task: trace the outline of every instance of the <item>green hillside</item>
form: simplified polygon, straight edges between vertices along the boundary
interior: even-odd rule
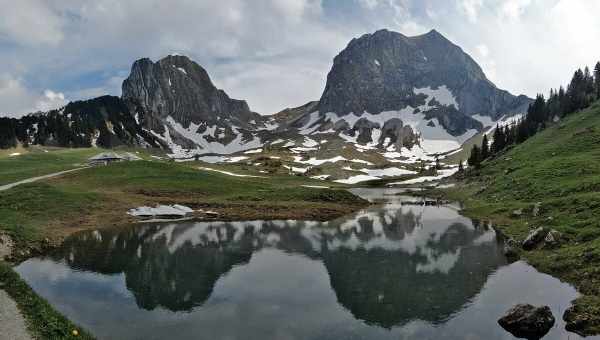
[[[519,241],[523,240],[532,229],[542,226],[558,230],[563,234],[559,246],[551,248],[545,247],[528,252],[520,250],[522,257],[542,271],[549,273],[575,285],[584,296],[577,300],[577,305],[586,324],[586,333],[600,333],[600,102],[595,102],[591,107],[568,116],[522,143],[482,163],[481,169],[468,171],[466,178],[460,181],[457,186],[447,191],[445,195],[465,202],[466,214],[484,220],[490,220],[509,236]],[[536,202],[542,207],[536,217],[533,212]]]

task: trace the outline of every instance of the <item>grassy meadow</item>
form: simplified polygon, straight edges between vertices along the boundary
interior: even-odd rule
[[[521,251],[520,255],[537,268],[572,284],[584,295],[575,304],[588,320],[587,332],[600,333],[600,101],[590,108],[571,115],[503,154],[485,162],[480,170],[469,170],[470,174],[454,188],[448,189],[441,195],[465,202],[465,213],[469,216],[483,220],[491,220],[504,233],[517,240],[523,240],[533,228],[541,226],[554,229],[562,233],[560,245],[552,248],[544,247],[531,251]],[[540,205],[540,213],[534,217],[533,210],[535,203]],[[515,210],[522,210],[522,215],[515,214]]]

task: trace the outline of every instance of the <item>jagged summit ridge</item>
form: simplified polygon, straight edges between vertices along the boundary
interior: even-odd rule
[[[380,30],[351,40],[335,58],[321,99],[297,108],[289,108],[273,116],[263,116],[252,112],[245,101],[231,98],[215,86],[206,70],[188,57],[171,55],[154,62],[146,57],[133,62],[131,73],[122,85],[122,96],[112,104],[125,118],[113,118],[103,115],[102,101],[93,101],[77,116],[82,122],[74,125],[71,118],[65,120],[69,126],[85,125],[90,112],[99,112],[94,118],[94,127],[80,134],[84,140],[65,145],[92,145],[97,141],[91,136],[101,135],[100,140],[147,145],[158,145],[169,148],[175,157],[182,158],[208,154],[231,154],[259,148],[274,148],[308,157],[313,154],[331,159],[343,154],[367,155],[383,162],[416,162],[460,149],[463,143],[486,128],[494,125],[503,117],[525,112],[530,99],[524,96],[516,97],[498,88],[488,80],[479,65],[459,47],[434,30],[420,36],[410,37],[387,30]],[[57,140],[56,136],[48,132],[49,140]]]
[[[352,112],[357,113],[367,112],[374,113],[391,110],[398,110],[410,105],[414,107],[424,103],[414,96],[413,89],[431,87],[433,90],[445,85],[456,98],[460,111],[468,115],[481,114],[496,118],[507,112],[520,109],[530,103],[527,98],[516,97],[505,91],[500,90],[486,77],[481,68],[470,56],[435,30],[420,36],[408,37],[400,33],[380,29],[374,33],[364,35],[357,39],[353,39],[343,51],[335,57],[332,69],[328,74],[326,87],[320,101],[319,108],[320,112],[335,112],[342,115]]]
[[[152,112],[163,121],[169,116],[187,128],[191,123],[199,124],[206,123],[213,125],[224,119],[229,120],[239,126],[247,127],[248,122],[254,119],[260,119],[261,115],[251,112],[246,102],[242,100],[232,99],[222,90],[216,88],[212,82],[206,70],[185,56],[176,56],[170,55],[154,63],[148,58],[138,59],[133,65],[129,76],[122,84],[122,98],[139,102],[148,112]]]
[[[308,135],[334,133],[351,143],[356,143],[364,147],[382,149],[394,152],[419,148],[418,154],[442,154],[458,149],[464,142],[494,123],[518,113],[524,113],[532,100],[524,96],[518,97],[499,89],[487,78],[479,65],[459,47],[435,30],[422,35],[411,37],[384,29],[353,39],[334,59],[332,68],[328,75],[325,89],[315,109],[291,121],[289,125]]]

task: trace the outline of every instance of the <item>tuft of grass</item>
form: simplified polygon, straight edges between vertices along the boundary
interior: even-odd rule
[[[99,195],[93,192],[73,191],[43,183],[33,183],[18,186],[10,190],[0,192],[0,229],[8,233],[15,242],[22,244],[36,241],[45,236],[38,227],[58,220],[71,218],[88,213],[97,206]]]
[[[17,304],[27,322],[28,329],[33,336],[38,339],[54,339],[58,340],[67,339],[94,339],[89,333],[73,323],[59,313],[45,300],[37,295],[19,276],[8,264],[0,261],[0,283],[2,287]],[[76,331],[76,336],[73,332]]]

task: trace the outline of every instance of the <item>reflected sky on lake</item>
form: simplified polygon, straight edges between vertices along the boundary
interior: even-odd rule
[[[66,240],[62,248],[48,257],[31,259],[16,268],[23,278],[62,313],[103,339],[472,339],[513,339],[495,321],[515,303],[548,304],[558,321],[546,339],[578,339],[576,335],[565,332],[560,316],[578,294],[573,288],[520,262],[508,265],[501,251],[502,246],[493,229],[484,223],[476,223],[460,215],[458,206],[428,206],[402,205],[401,200],[412,200],[393,190],[363,189],[356,193],[380,204],[330,222],[283,221],[193,222],[141,226],[116,230],[107,229],[77,234]]]

